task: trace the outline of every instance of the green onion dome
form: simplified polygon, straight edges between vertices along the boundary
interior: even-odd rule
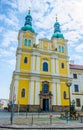
[[[26,25],[22,27],[21,30],[26,31],[28,31],[26,30],[33,32],[31,33],[35,33],[34,28],[33,30],[32,26],[28,25]]]
[[[58,32],[56,34],[55,32],[52,36],[52,40],[54,38],[60,38],[64,39],[64,37],[62,33]]]
[[[30,13],[30,11],[29,9],[27,16],[25,18],[25,23],[23,27],[22,26],[21,30],[26,31],[31,31],[29,32],[35,33],[34,29],[32,27],[32,17]]]
[[[64,39],[64,37],[62,33],[61,33],[59,21],[58,23],[57,18],[56,16],[56,21],[54,25],[54,34],[53,34],[51,39],[56,38],[60,38]]]

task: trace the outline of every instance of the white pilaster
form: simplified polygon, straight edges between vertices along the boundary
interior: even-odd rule
[[[52,82],[52,95],[53,93],[52,100],[52,105],[56,105],[56,86],[55,82]]]
[[[70,70],[69,65],[69,61],[67,61],[67,67],[68,75],[70,78]]]
[[[44,44],[42,40],[41,44],[42,42],[42,47],[41,48],[43,49]]]
[[[52,73],[55,73],[55,67],[54,58],[52,58],[51,61],[51,67]]]
[[[18,48],[22,48],[22,42],[23,36],[23,32],[19,32],[19,37]]]
[[[58,68],[59,65],[57,57],[56,60],[56,74],[59,74],[59,66]]]
[[[61,84],[57,83],[57,105],[61,105],[61,96],[60,89],[60,85]]]
[[[34,82],[35,81],[31,80],[29,86],[29,105],[33,105],[34,103]]]
[[[36,71],[39,72],[40,72],[40,56],[35,57],[37,58],[36,63]]]
[[[49,46],[49,50],[53,49],[52,48],[52,44],[50,42]]]
[[[20,71],[20,63],[21,55],[19,54],[17,54],[16,59],[16,69],[14,70],[19,71]]]
[[[35,58],[34,53],[31,58],[31,71],[33,72],[35,69]]]
[[[66,48],[65,47],[66,52],[66,56],[68,56],[68,51],[67,42],[65,46]]]
[[[18,101],[17,102],[18,98],[17,100],[18,96],[18,80],[16,79],[15,78],[14,86],[13,90],[14,88],[13,92],[13,96],[16,96],[13,98],[17,99],[15,101],[16,104]],[[16,76],[17,78],[19,77],[17,76]]]
[[[39,99],[40,87],[40,82],[38,81],[36,81],[36,86],[35,91],[36,89],[35,94],[35,104],[38,105],[39,105]]]

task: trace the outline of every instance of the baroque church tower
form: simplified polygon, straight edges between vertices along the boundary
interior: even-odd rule
[[[40,111],[38,110],[45,111],[56,111],[63,110],[61,109],[67,110],[69,106],[69,98],[68,89],[66,85],[66,81],[67,82],[72,78],[68,77],[70,76],[69,67],[69,59],[67,49],[67,40],[65,40],[63,35],[61,32],[60,25],[57,19],[57,17],[54,26],[54,32],[50,40],[46,38],[40,39],[38,44],[36,44],[36,39],[37,33],[36,35],[35,31],[32,26],[32,17],[29,10],[27,15],[25,18],[25,22],[24,26],[20,29],[18,36],[18,47],[16,53],[16,67],[14,73],[13,71],[12,81],[10,87],[10,106],[13,100],[14,100],[14,105],[16,111],[18,108],[18,104],[20,107],[20,111]],[[15,101],[14,98],[14,96],[15,97]]]

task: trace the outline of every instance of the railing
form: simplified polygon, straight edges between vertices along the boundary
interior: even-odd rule
[[[80,120],[82,119],[78,120],[71,120],[65,119],[65,120],[60,118],[60,113],[51,112],[45,113],[47,112],[40,113],[42,112],[38,113],[27,113],[26,115],[26,111],[25,113],[14,113],[13,122],[11,126],[10,118],[10,114],[9,112],[7,116],[0,117],[0,130],[4,130],[9,129],[7,130],[11,129],[10,130],[16,129],[17,130],[17,129],[22,130],[35,130],[33,129],[38,130],[38,129],[43,130],[47,130],[45,129],[52,130],[71,130],[69,129],[74,130],[72,129],[77,130],[83,130],[83,125],[81,121]]]

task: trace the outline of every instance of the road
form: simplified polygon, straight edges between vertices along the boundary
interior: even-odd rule
[[[0,118],[5,117],[9,118],[11,113],[7,111],[4,111],[4,109],[0,109]]]

